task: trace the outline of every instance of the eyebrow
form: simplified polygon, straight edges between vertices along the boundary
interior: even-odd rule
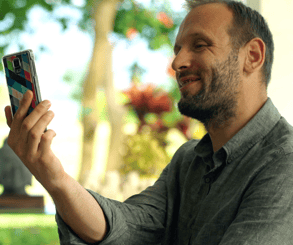
[[[208,42],[212,43],[212,39],[208,36],[205,34],[201,32],[197,32],[193,33],[187,36],[190,36],[193,40],[196,39],[200,38],[200,37],[207,40]],[[174,48],[174,54],[179,47],[180,49],[180,46],[175,43]]]

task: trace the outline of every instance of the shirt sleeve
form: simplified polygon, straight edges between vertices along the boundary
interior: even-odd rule
[[[103,241],[95,244],[104,245],[112,244],[110,245],[145,245],[160,244],[165,231],[165,223],[167,200],[167,193],[166,180],[169,164],[163,171],[158,179],[153,186],[150,186],[139,194],[132,196],[123,202],[118,201],[106,198],[90,190],[87,190],[97,201],[101,207],[106,217],[108,227],[108,231]],[[60,215],[56,211],[56,221],[58,226],[58,230],[60,242],[61,245],[70,244],[79,245],[88,244],[77,236],[74,232],[62,219]]]
[[[273,161],[257,174],[248,188],[244,195],[237,214],[235,220],[230,224],[219,245],[277,245],[287,245],[292,244],[293,238],[293,154],[291,153],[284,156],[277,162]]]

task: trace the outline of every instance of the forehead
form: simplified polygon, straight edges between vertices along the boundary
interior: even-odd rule
[[[211,4],[207,4],[199,6],[191,10],[185,18],[182,23],[179,30],[176,40],[176,44],[178,44],[186,37],[198,32],[203,33],[210,37],[215,42],[222,42],[229,39],[227,31],[227,27],[231,22],[233,18],[233,14],[231,10],[225,5],[220,3],[213,3]]]

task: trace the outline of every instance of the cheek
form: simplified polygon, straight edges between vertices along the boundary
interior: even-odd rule
[[[202,60],[203,61],[199,61],[195,63],[195,67],[196,66],[194,70],[195,70],[197,74],[204,77],[205,76],[208,74],[210,69],[211,69],[210,65],[206,63],[206,62]]]
[[[212,60],[210,60],[210,59],[205,56],[207,55],[201,54],[203,55],[199,55],[194,61],[196,71],[203,72],[209,70],[210,68],[213,64]]]

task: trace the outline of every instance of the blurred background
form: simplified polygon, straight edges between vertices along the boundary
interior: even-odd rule
[[[122,201],[153,183],[180,145],[191,139],[201,139],[206,133],[202,124],[181,115],[176,108],[180,97],[173,71],[170,66],[173,58],[173,45],[181,22],[187,13],[182,7],[184,0],[66,0],[0,0],[0,56],[31,48],[35,52],[37,70],[42,98],[50,100],[55,117],[49,127],[57,133],[51,147],[68,173],[85,187],[98,192],[107,197]],[[240,0],[245,4],[261,13],[266,20],[273,34],[275,45],[275,56],[271,82],[268,88],[268,94],[282,115],[293,125],[292,105],[293,73],[289,66],[293,54],[292,45],[293,1],[279,0],[277,8],[273,0]],[[57,233],[54,220],[55,208],[52,200],[46,191],[33,177],[31,185],[26,186],[26,191],[30,196],[44,195],[46,216],[26,215],[17,216],[17,220],[8,214],[0,216],[0,227],[11,228],[11,234],[22,234],[24,223],[28,228],[41,223],[45,227],[53,227],[55,236]],[[3,110],[0,114],[0,148],[9,133],[3,108],[10,103],[2,66],[0,76],[0,106]],[[10,244],[11,239],[6,232],[0,235],[5,241],[0,239],[0,244]],[[28,234],[40,234],[39,230],[28,230]],[[4,187],[0,185],[0,195]]]

